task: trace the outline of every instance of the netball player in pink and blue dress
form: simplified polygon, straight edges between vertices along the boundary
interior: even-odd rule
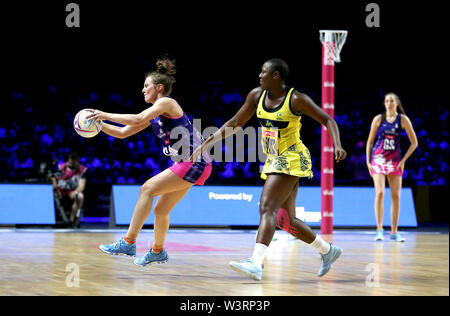
[[[158,199],[153,208],[155,216],[154,225],[154,238],[153,245],[145,256],[136,259],[134,263],[141,266],[158,263],[166,263],[169,258],[164,246],[165,240],[169,227],[169,213],[173,208],[188,192],[193,185],[203,185],[210,175],[212,167],[209,157],[205,155],[197,162],[190,162],[189,158],[195,148],[201,144],[202,140],[200,133],[194,128],[178,102],[169,96],[174,82],[175,62],[167,58],[157,60],[157,71],[152,72],[147,75],[144,84],[143,92],[146,103],[153,104],[139,114],[114,114],[95,110],[87,119],[97,119],[110,121],[125,125],[124,128],[105,123],[102,126],[102,132],[117,138],[125,138],[135,134],[151,126],[157,137],[161,139],[164,154],[174,158],[175,164],[147,181],[142,185],[137,203],[126,235],[117,242],[112,244],[100,245],[100,249],[108,254],[132,256],[136,256],[136,240],[153,206],[153,199],[158,195]],[[175,140],[170,136],[171,132],[183,135]],[[177,133],[175,128],[179,128]]]
[[[398,233],[398,224],[400,208],[400,196],[402,185],[402,178],[405,165],[407,160],[418,146],[417,138],[410,120],[406,115],[399,98],[395,93],[388,93],[385,97],[384,103],[386,111],[378,115],[373,119],[366,147],[367,165],[370,173],[373,179],[376,193],[374,205],[377,225],[377,231],[375,240],[383,240],[383,224],[384,204],[385,184],[387,179],[391,192],[392,201],[391,208],[391,233],[390,240],[404,243],[405,239]],[[407,151],[402,158],[400,147],[401,132],[405,130],[410,141],[410,145]]]

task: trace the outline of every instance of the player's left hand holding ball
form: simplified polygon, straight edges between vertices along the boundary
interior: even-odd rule
[[[95,136],[101,131],[102,127],[102,120],[100,119],[93,120],[88,118],[93,114],[93,110],[83,109],[77,113],[74,119],[73,126],[77,134],[81,136],[86,138],[90,138]]]
[[[105,120],[106,118],[106,113],[98,110],[92,109],[87,109],[93,113],[91,114],[86,117],[87,120],[95,120],[93,121],[101,120]]]

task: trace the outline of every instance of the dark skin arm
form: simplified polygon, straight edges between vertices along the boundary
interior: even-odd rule
[[[233,117],[228,121],[217,131],[212,135],[194,151],[190,158],[191,161],[197,160],[203,152],[204,152],[214,144],[232,135],[237,132],[241,127],[247,123],[256,111],[258,99],[262,91],[262,88],[254,88],[248,95],[243,105]]]
[[[215,133],[208,138],[202,145],[197,148],[191,156],[192,161],[211,146],[219,141],[232,135],[240,129],[254,114],[256,110],[258,99],[262,91],[263,90],[259,87],[252,90],[248,95],[245,102],[238,112]],[[344,160],[347,154],[340,144],[339,130],[335,121],[335,120],[331,117],[319,107],[305,94],[295,91],[292,97],[291,102],[293,111],[297,114],[306,114],[325,126],[329,132],[334,142],[335,152],[335,158],[337,162]]]
[[[334,144],[335,159],[337,163],[338,162],[346,158],[347,153],[341,146],[339,130],[336,121],[318,106],[314,102],[310,97],[305,94],[295,91],[292,96],[291,102],[292,108],[295,114],[305,114],[309,116],[321,124],[324,125],[330,134],[333,140]]]

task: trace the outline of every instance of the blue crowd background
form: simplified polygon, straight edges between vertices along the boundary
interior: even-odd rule
[[[421,188],[430,186],[429,209],[446,216],[441,206],[448,194],[449,170],[449,120],[447,80],[442,70],[446,60],[446,50],[441,48],[445,3],[426,6],[416,6],[403,1],[377,1],[381,11],[380,27],[369,27],[365,21],[369,14],[364,1],[325,1],[294,4],[290,1],[244,6],[239,2],[229,1],[212,6],[201,2],[181,2],[174,5],[156,6],[151,2],[77,1],[81,11],[81,27],[71,29],[65,24],[67,3],[13,1],[4,4],[1,9],[6,12],[0,21],[2,53],[0,60],[2,83],[0,91],[0,182],[22,182],[33,183],[47,181],[47,174],[56,170],[57,164],[67,160],[71,151],[79,152],[82,164],[88,167],[86,194],[86,212],[91,216],[108,216],[111,184],[139,184],[168,167],[170,159],[162,154],[158,141],[150,128],[122,141],[102,134],[87,140],[76,134],[73,128],[74,115],[83,108],[94,108],[115,113],[138,113],[145,108],[141,91],[145,72],[154,70],[156,59],[167,52],[177,60],[177,72],[173,95],[191,119],[201,119],[202,129],[212,126],[219,127],[238,110],[250,90],[258,86],[258,76],[263,62],[271,58],[285,58],[291,70],[288,84],[309,95],[319,106],[321,102],[321,49],[318,31],[322,29],[346,29],[349,34],[341,54],[342,64],[335,66],[335,118],[340,128],[342,144],[348,154],[347,159],[335,165],[335,185],[374,186],[366,166],[365,147],[372,119],[384,110],[383,101],[385,93],[394,92],[399,96],[417,134],[419,146],[407,162],[404,177],[404,186]],[[215,162],[208,185],[262,185],[259,172],[262,162]],[[305,115],[302,119],[301,138],[312,154],[314,179],[302,181],[302,185],[320,185],[320,125]],[[401,144],[404,153],[410,143],[404,134]],[[259,123],[254,116],[246,125],[257,127]],[[246,147],[253,152],[258,144],[250,144]]]
[[[70,152],[78,152],[81,156],[81,163],[89,167],[89,183],[129,183],[140,184],[169,166],[169,158],[163,155],[159,142],[150,128],[125,139],[116,139],[103,133],[89,139],[82,138],[73,130],[73,119],[78,110],[85,108],[97,108],[114,113],[138,113],[146,107],[141,95],[135,91],[86,91],[81,95],[66,95],[62,87],[51,83],[37,93],[17,89],[8,94],[3,94],[0,100],[0,106],[8,109],[8,115],[0,117],[0,182],[29,182],[46,181],[46,174],[56,169],[56,164],[66,161]],[[404,185],[447,185],[449,180],[449,111],[446,107],[444,99],[436,96],[416,97],[411,93],[407,95],[398,93],[417,134],[419,146],[407,162],[404,177]],[[348,154],[348,159],[335,166],[335,185],[373,185],[367,169],[365,148],[372,118],[384,110],[383,101],[386,92],[382,88],[353,91],[349,88],[335,88],[336,105],[335,118],[340,128],[342,143]],[[202,129],[212,126],[219,127],[235,113],[243,103],[248,91],[224,80],[211,80],[195,86],[189,97],[174,94],[191,119],[201,119]],[[214,162],[213,172],[207,184],[235,184],[262,185],[259,172],[262,162],[237,162],[235,158],[233,162]],[[315,178],[305,181],[305,185],[316,185],[320,183],[320,125],[305,115],[302,119],[302,140],[311,151]],[[303,87],[295,87],[308,95],[320,106],[320,93]],[[409,141],[405,133],[402,139],[402,150],[406,151]],[[247,150],[253,150],[260,144],[247,144]],[[259,126],[254,118],[246,126]],[[223,144],[224,153],[228,150]]]

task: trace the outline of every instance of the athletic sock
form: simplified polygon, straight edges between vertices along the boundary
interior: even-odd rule
[[[268,247],[265,245],[260,243],[256,243],[254,249],[252,256],[253,261],[257,267],[262,268],[263,260],[264,262],[265,253]]]
[[[162,252],[164,248],[162,247],[156,247],[154,244],[152,247],[152,252],[156,254],[160,253]]]
[[[326,241],[325,241],[318,235],[317,234],[315,239],[310,245],[317,249],[321,254],[327,254],[330,250],[330,244]]]
[[[135,241],[129,240],[126,236],[122,238],[124,239],[124,241],[128,244],[126,245],[130,245],[129,246],[135,243]]]

